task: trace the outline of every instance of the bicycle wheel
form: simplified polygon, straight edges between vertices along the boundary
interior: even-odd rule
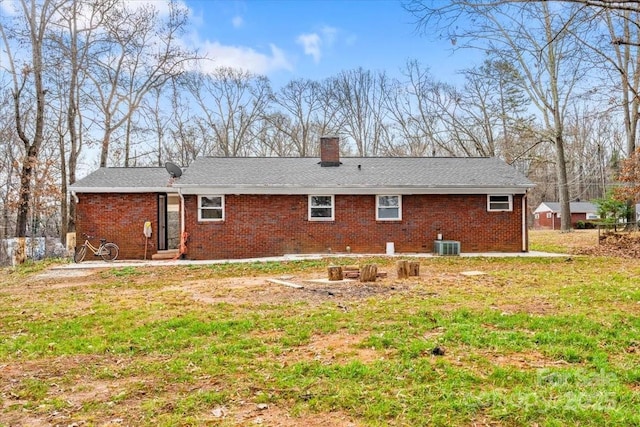
[[[81,245],[83,246],[78,247],[75,251],[73,259],[74,259],[74,262],[79,263],[83,261],[85,257],[87,250],[87,249],[86,245]]]
[[[112,261],[116,259],[119,253],[119,247],[114,243],[106,243],[102,248],[101,252],[100,254],[104,261]]]

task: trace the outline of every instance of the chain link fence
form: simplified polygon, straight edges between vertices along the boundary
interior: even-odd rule
[[[30,260],[42,260],[46,258],[61,258],[69,256],[68,252],[65,246],[58,237],[26,237],[26,257]],[[13,256],[18,242],[18,238],[5,238],[0,240],[0,266],[5,267],[13,264]]]

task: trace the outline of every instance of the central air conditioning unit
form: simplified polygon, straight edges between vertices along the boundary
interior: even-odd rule
[[[438,255],[448,255],[446,256],[455,255],[460,255],[460,241],[434,240],[434,253]]]

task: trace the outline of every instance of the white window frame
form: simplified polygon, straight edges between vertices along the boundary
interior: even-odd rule
[[[225,199],[224,195],[198,195],[198,221],[203,222],[220,222],[225,220]],[[202,198],[221,198],[221,207],[202,207]],[[203,218],[203,210],[217,210],[221,211],[221,218]]]
[[[586,220],[596,220],[600,219],[600,216],[598,214],[592,213],[586,213]]]
[[[389,195],[385,194],[386,195],[376,195],[376,221],[402,221],[402,196],[393,194]],[[380,209],[396,209],[396,207],[390,207],[380,206],[380,197],[396,197],[398,200],[398,207],[397,205],[398,212],[398,216],[393,218],[385,217],[380,217]]]
[[[487,195],[487,210],[490,212],[502,212],[513,211],[513,196],[511,195],[497,194]],[[495,204],[503,204],[506,202],[503,200],[496,201],[491,199],[499,197],[502,198],[506,197],[508,204],[508,208],[496,208],[492,206]]]
[[[308,195],[308,221],[335,221],[335,195]],[[329,207],[323,206],[313,206],[312,201],[314,197],[329,197],[331,201],[331,205]],[[322,209],[331,208],[331,217],[312,217],[312,210],[317,208]]]
[[[546,214],[546,218],[549,219],[551,219],[553,217],[553,213],[551,212],[547,212]]]

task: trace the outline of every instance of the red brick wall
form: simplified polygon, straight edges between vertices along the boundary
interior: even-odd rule
[[[534,217],[534,229],[539,229],[560,230],[561,226],[561,218],[558,218],[557,213],[552,213],[551,218],[547,218],[547,212],[540,212],[537,219]],[[571,213],[571,221],[572,227],[576,227],[577,221],[586,221],[586,213]]]
[[[339,166],[340,162],[339,143],[339,137],[322,137],[320,147],[321,145],[321,166]]]
[[[188,258],[193,259],[244,258],[299,253],[345,252],[348,245],[353,253],[386,253],[386,242],[394,242],[396,252],[432,252],[437,233],[442,233],[445,240],[459,240],[462,252],[480,252],[489,251],[518,252],[522,250],[522,196],[514,196],[512,212],[487,212],[487,195],[415,195],[402,197],[402,221],[375,221],[375,196],[335,196],[335,222],[308,221],[308,199],[306,195],[294,196],[252,195],[227,195],[225,199],[225,222],[197,222],[197,196],[185,196]]]
[[[257,257],[299,253],[345,252],[348,245],[353,253],[386,253],[386,242],[393,242],[397,253],[430,253],[438,233],[443,234],[443,239],[461,241],[461,252],[520,252],[522,248],[522,196],[514,196],[512,212],[487,212],[487,195],[415,195],[402,197],[402,221],[375,221],[375,196],[335,196],[335,222],[308,221],[308,197],[304,195],[281,196],[265,195],[226,195],[225,200],[225,222],[197,222],[197,196],[185,196],[185,210],[186,230],[189,234],[187,259],[225,259]],[[120,246],[120,259],[143,259],[145,239],[142,226],[147,219],[152,222],[153,236],[149,241],[147,259],[156,251],[157,229],[157,194],[78,194],[77,217],[77,237],[80,242],[82,232],[114,241]]]
[[[152,236],[149,240],[147,258],[150,259],[152,254],[156,252],[158,223],[158,196],[154,193],[135,194],[109,194],[85,193],[77,195],[79,202],[76,208],[76,234],[78,246],[84,241],[83,232],[95,237],[93,244],[99,243],[99,238],[103,237],[118,244],[120,251],[118,259],[143,259],[145,250],[145,238],[143,231],[145,221],[152,221]],[[93,254],[88,254],[86,260],[93,259]]]

